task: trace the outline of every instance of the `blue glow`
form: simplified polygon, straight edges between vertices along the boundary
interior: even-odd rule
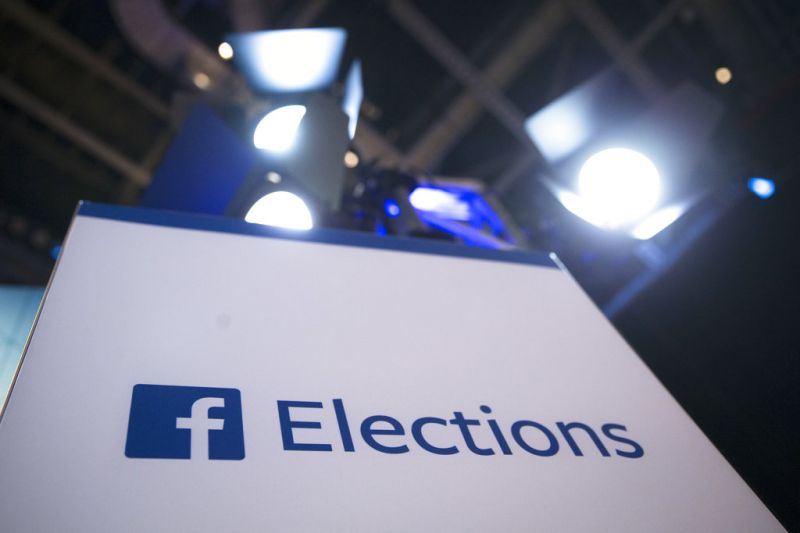
[[[421,185],[414,189],[409,196],[409,200],[420,218],[429,225],[459,238],[467,245],[489,248],[513,248],[513,241],[502,219],[487,200],[477,191],[472,188],[458,185],[437,186]]]
[[[51,252],[51,257],[53,260],[57,260],[60,254],[61,250],[61,245],[57,244],[52,247]]]
[[[387,198],[384,203],[384,210],[387,216],[391,218],[395,218],[401,215],[401,209],[398,203],[394,200],[390,198]]]
[[[469,203],[465,201],[458,192],[436,187],[424,186],[418,186],[409,194],[409,200],[412,206],[417,210],[435,214],[451,220],[459,220],[464,221],[469,220],[471,215]]]
[[[753,177],[748,180],[748,189],[761,199],[767,199],[774,195],[776,187],[774,181],[770,179],[761,177]]]
[[[343,53],[347,34],[343,28],[315,28],[266,31],[234,34],[228,36],[227,40],[232,46],[235,52],[233,58],[253,89],[258,91],[278,93],[311,91],[323,88],[331,84],[335,79]]]

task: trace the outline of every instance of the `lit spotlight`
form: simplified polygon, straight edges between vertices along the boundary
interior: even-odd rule
[[[234,50],[230,43],[222,41],[219,45],[217,50],[220,57],[225,60],[229,60],[233,58],[234,54]]]
[[[253,141],[257,148],[276,153],[286,152],[294,146],[299,126],[306,112],[306,107],[302,105],[288,105],[273,110],[263,117],[258,124],[254,132]]]
[[[280,93],[312,91],[326,87],[335,80],[341,61],[347,37],[346,31],[341,28],[313,28],[307,29],[274,30],[233,34],[226,38],[236,49],[235,59],[251,87],[260,92]]]
[[[732,79],[732,73],[730,69],[726,67],[720,67],[715,70],[715,77],[717,82],[722,85],[728,84]]]
[[[776,188],[773,180],[761,177],[753,177],[748,180],[748,189],[761,199],[769,199],[774,193]]]
[[[348,150],[344,156],[344,165],[348,168],[355,168],[359,163],[359,157],[355,152]]]
[[[264,196],[254,203],[245,216],[247,222],[300,230],[310,230],[313,226],[313,222],[311,212],[303,200],[296,195],[287,191],[275,191]]]
[[[193,75],[192,80],[196,87],[202,90],[208,89],[211,83],[211,80],[209,76],[203,72],[197,72]]]
[[[635,239],[646,240],[652,238],[673,223],[683,214],[684,210],[683,206],[671,206],[659,210],[650,215],[641,222],[632,230],[631,234]]]
[[[660,194],[660,177],[655,165],[644,155],[633,150],[622,148],[612,148],[595,153],[586,161],[580,171],[578,181],[578,194],[585,209],[591,213],[590,222],[599,226],[613,229],[625,224],[632,223],[649,213],[657,204]]]
[[[282,180],[282,176],[278,173],[274,171],[269,171],[265,176],[266,180],[271,183],[275,184],[279,184]]]

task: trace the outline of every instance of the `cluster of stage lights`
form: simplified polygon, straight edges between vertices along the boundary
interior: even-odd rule
[[[324,90],[334,81],[341,61],[347,36],[343,28],[312,28],[292,30],[278,30],[232,34],[216,48],[220,58],[226,61],[235,60],[247,83],[256,93],[298,95]],[[306,105],[296,103],[272,108],[261,117],[253,131],[253,145],[275,161],[293,160],[304,155],[297,153],[303,135],[301,126],[308,111]],[[258,199],[246,213],[245,220],[249,222],[300,230],[312,229],[314,222],[309,204],[300,196],[286,190],[277,190]],[[360,65],[356,60],[349,69],[342,106],[349,118],[348,133],[353,137],[358,109],[361,102],[360,83]],[[346,168],[355,168],[359,163],[358,155],[352,151],[347,151],[342,162]],[[275,185],[283,183],[283,177],[273,171],[266,174],[266,180]]]
[[[313,219],[310,209],[304,200],[292,192],[280,190],[269,193],[257,200],[250,208],[244,217],[247,222],[298,230],[309,230],[313,228]],[[273,154],[280,154],[288,152],[294,147],[300,123],[305,115],[307,109],[302,105],[288,105],[271,110],[261,119],[254,130],[253,139],[254,146]],[[222,42],[218,47],[218,55],[226,61],[233,59],[234,49],[230,43]],[[280,174],[270,172],[267,179],[272,183],[276,184],[281,182]]]
[[[563,189],[557,192],[558,199],[569,211],[597,227],[612,230],[626,229],[633,238],[644,240],[652,238],[678,219],[686,209],[679,204],[656,209],[661,195],[661,178],[655,165],[643,154],[627,148],[611,148],[596,153],[587,159],[580,170],[575,191]],[[313,221],[309,208],[299,196],[287,191],[275,191],[256,201],[244,218],[249,222],[302,230],[312,229]],[[286,154],[295,146],[300,124],[307,111],[304,105],[286,105],[272,110],[260,120],[254,131],[253,142],[256,147],[272,154]],[[769,198],[775,191],[775,183],[765,178],[750,178],[748,188],[761,199]],[[442,199],[433,195],[443,192],[421,188],[412,193],[410,200],[417,209],[428,207],[429,202],[441,203]],[[728,67],[719,67],[715,72],[716,81],[722,85],[728,84],[733,77]],[[218,55],[226,61],[232,59],[235,52],[231,43],[223,42],[218,46]],[[353,168],[359,164],[358,155],[348,150],[344,160],[345,167]],[[399,207],[394,201],[385,209],[390,217],[399,216]]]

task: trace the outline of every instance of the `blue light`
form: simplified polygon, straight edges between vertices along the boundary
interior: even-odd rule
[[[761,177],[753,177],[748,180],[748,189],[761,199],[769,199],[774,193],[776,188],[773,180]]]
[[[513,247],[514,242],[502,219],[489,202],[480,192],[471,187],[454,184],[438,185],[419,185],[409,194],[409,201],[420,219],[429,225],[457,237],[467,245],[503,249]]]
[[[471,217],[470,204],[461,197],[460,191],[452,191],[437,187],[425,186],[418,186],[409,194],[409,200],[412,206],[419,211],[431,213],[452,220],[468,221]]]
[[[384,210],[387,216],[391,218],[395,218],[401,215],[401,209],[399,205],[395,200],[389,198],[384,201]]]
[[[57,260],[60,254],[61,250],[61,245],[57,244],[52,247],[51,252],[51,257],[53,260]]]

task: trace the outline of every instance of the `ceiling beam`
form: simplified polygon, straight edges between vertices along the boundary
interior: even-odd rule
[[[55,131],[121,174],[126,178],[137,185],[143,187],[149,184],[151,177],[148,171],[69,119],[5,77],[0,77],[0,97],[13,104],[22,111]]]
[[[235,32],[248,32],[264,30],[268,27],[268,19],[263,0],[227,0],[228,13],[231,24]]]
[[[526,132],[524,126],[525,116],[494,84],[486,79],[461,51],[456,48],[437,27],[408,0],[391,0],[388,5],[389,12],[408,33],[413,37],[458,80],[469,90],[473,97],[477,100],[505,126],[523,146],[527,146],[530,150],[538,152]],[[513,59],[508,56],[502,66],[500,61],[496,68],[499,72],[505,70],[511,71],[514,63]],[[420,150],[416,158],[419,162],[426,163],[432,158]],[[453,115],[449,115],[444,119],[444,123],[455,123],[458,119]],[[550,9],[557,10],[556,2],[549,2]],[[442,132],[441,139],[447,139],[446,135]],[[409,159],[407,163],[415,163]]]
[[[53,166],[75,181],[78,186],[89,187],[94,189],[105,190],[115,181],[110,178],[112,173],[85,156],[71,145],[60,142],[57,135],[47,128],[36,127],[33,120],[24,114],[15,111],[11,112],[0,112],[0,118],[3,130],[18,141],[29,147],[30,151],[38,157],[46,160]]]
[[[308,0],[303,5],[303,7],[291,22],[291,28],[303,28],[313,23],[313,22],[324,10],[330,2],[330,0]]]
[[[427,169],[435,166],[457,142],[461,139],[478,120],[483,109],[482,103],[517,136],[524,135],[523,145],[530,149],[531,142],[524,132],[524,116],[502,93],[518,73],[553,40],[566,21],[568,13],[561,3],[555,0],[550,0],[535,11],[506,42],[505,46],[492,58],[482,72],[478,72],[461,53],[448,43],[450,50],[446,58],[436,58],[468,88],[457,97],[411,148],[406,161],[409,165]],[[407,24],[420,24],[421,13],[411,17],[403,11]],[[427,24],[415,31],[434,32]],[[408,6],[402,6],[402,10],[408,10]],[[435,41],[446,38],[438,36]],[[430,40],[431,45],[436,45],[434,40]],[[503,110],[498,111],[497,106],[501,106]]]
[[[570,0],[569,5],[571,10],[639,90],[643,94],[650,100],[656,100],[661,96],[663,90],[658,80],[644,63],[639,60],[638,53],[643,47],[645,43],[644,39],[635,39],[636,49],[626,43],[612,22],[602,11],[593,0]],[[665,22],[657,17],[654,21],[662,28]],[[649,32],[650,40],[656,34],[645,28],[642,33]]]
[[[16,0],[3,0],[0,4],[0,11],[16,23],[84,66],[90,71],[114,86],[134,99],[143,107],[162,120],[169,120],[169,107],[146,89],[139,85],[128,76],[89,47],[53,22],[33,9]]]

